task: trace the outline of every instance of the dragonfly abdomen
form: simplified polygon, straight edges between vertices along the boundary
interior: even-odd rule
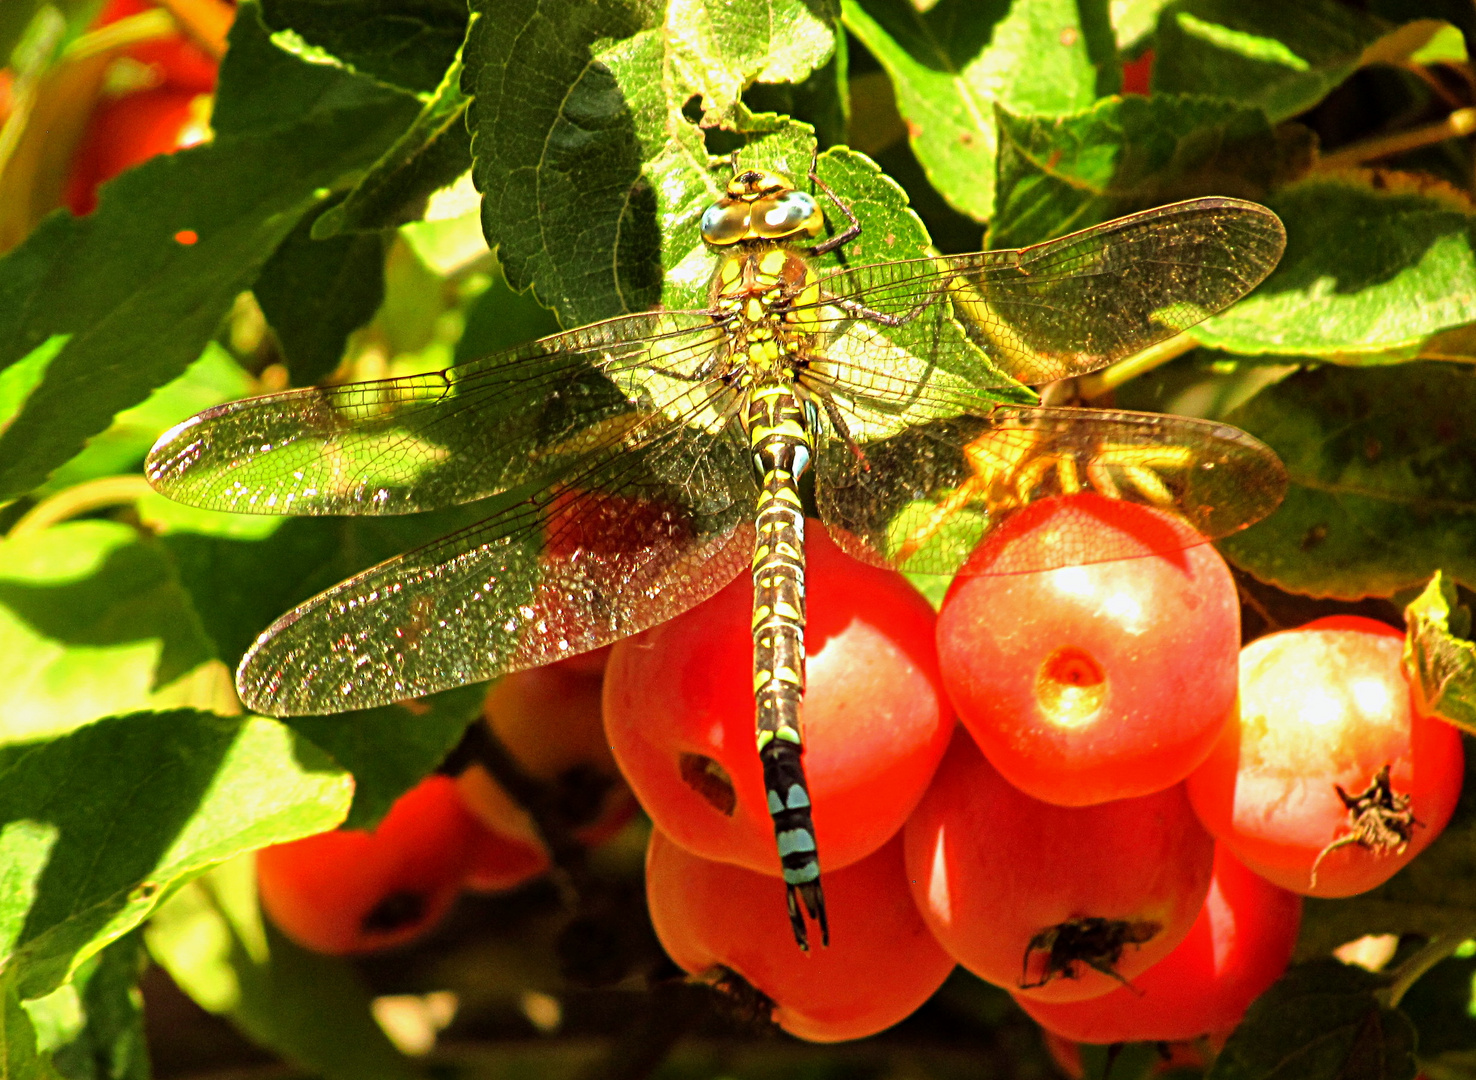
[[[819,924],[823,943],[828,944],[828,931],[809,795],[802,765],[801,707],[805,674],[804,516],[797,483],[811,460],[813,413],[785,383],[756,386],[749,393],[746,424],[759,490],[756,514],[756,541],[752,566],[754,589],[753,630],[756,730],[768,806],[774,825],[794,935],[802,948],[807,948],[807,931],[799,902]]]

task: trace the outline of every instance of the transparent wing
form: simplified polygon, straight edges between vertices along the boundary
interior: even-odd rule
[[[752,550],[753,489],[741,435],[729,428],[714,437],[698,429],[673,425],[639,449],[594,461],[557,484],[502,497],[503,507],[480,523],[373,568],[314,597],[278,620],[259,637],[237,671],[237,687],[248,708],[271,715],[320,714],[370,707],[549,662],[604,645],[672,617],[713,594],[748,565]]]
[[[816,496],[820,515],[850,554],[912,573],[956,574],[979,542],[1011,515],[1044,498],[1090,491],[1104,498],[1090,502],[1106,515],[1126,501],[1166,510],[1172,523],[1152,540],[1153,550],[1173,550],[1230,534],[1268,515],[1281,501],[1288,480],[1276,454],[1252,436],[1228,425],[1173,415],[1061,408],[1000,408],[988,417],[961,416],[914,426],[897,435],[862,445],[863,462],[838,438],[827,439],[817,467]],[[1091,522],[1080,516],[1060,530],[1052,547],[992,564],[988,573],[1031,572],[1142,555],[1141,547],[1114,547]]]
[[[293,390],[228,404],[204,412],[164,434],[149,455],[145,472],[154,487],[174,500],[210,509],[259,514],[401,514],[474,501],[541,477],[553,477],[604,445],[640,443],[676,415],[692,416],[711,403],[708,428],[719,427],[728,403],[714,400],[719,391],[702,383],[699,375],[723,341],[722,332],[704,312],[665,312],[629,316],[563,333],[438,372],[332,387]]]
[[[1258,204],[1227,198],[1201,198],[1144,211],[1031,247],[858,266],[823,276],[816,320],[834,342],[861,321],[915,355],[937,358],[949,349],[954,320],[1000,370],[1027,384],[1039,384],[1096,370],[1189,328],[1233,303],[1260,283],[1278,262],[1285,245],[1284,229],[1275,214]],[[842,390],[887,401],[916,388],[916,377],[900,380],[887,366],[869,362],[870,353],[864,349],[840,349],[825,377]],[[938,398],[977,403],[982,399],[967,387],[939,383],[931,391]],[[964,370],[964,384],[988,385],[988,372]],[[828,355],[838,350],[828,344],[819,351]],[[901,321],[894,331],[884,323]]]

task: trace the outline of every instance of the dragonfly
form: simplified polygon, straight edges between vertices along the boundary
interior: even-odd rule
[[[626,314],[431,373],[278,392],[209,409],[162,435],[145,463],[150,483],[169,498],[207,509],[259,514],[400,515],[497,497],[483,521],[380,564],[306,601],[265,629],[241,661],[235,684],[248,709],[275,716],[335,713],[377,706],[563,659],[638,632],[695,606],[748,569],[752,575],[756,737],[791,927],[802,950],[813,922],[828,945],[829,931],[803,753],[806,509],[856,558],[912,573],[953,574],[1000,521],[1037,499],[1087,490],[1169,511],[1211,540],[1262,518],[1280,502],[1286,477],[1274,452],[1238,428],[1188,417],[1038,406],[1023,388],[1094,371],[1187,329],[1239,299],[1271,272],[1285,245],[1281,222],[1268,208],[1232,198],[1201,198],[1144,211],[1027,248],[850,264],[847,251],[864,226],[810,164],[808,187],[734,157],[731,178],[700,219],[700,237],[715,264],[706,307]],[[1110,559],[1119,554],[1085,536],[1007,569],[1020,573]]]

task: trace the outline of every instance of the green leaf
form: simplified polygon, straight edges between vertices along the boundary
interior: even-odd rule
[[[1083,112],[1061,117],[1017,116],[1000,109],[997,209],[988,234],[988,247],[1026,246],[1137,210],[1197,195],[1247,195],[1271,186],[1285,150],[1259,110],[1217,100],[1157,95],[1105,99]]]
[[[80,966],[72,980],[47,996],[23,1003],[37,1030],[39,1047],[68,1080],[148,1080],[151,1071],[143,1024],[143,1001],[137,985],[146,963],[141,932],[135,931],[115,941]]]
[[[181,376],[153,391],[143,402],[117,414],[106,430],[88,440],[86,447],[76,456],[56,469],[35,494],[40,498],[96,477],[115,475],[136,470],[160,432],[206,408],[250,394],[254,383],[225,349],[212,340],[201,355]],[[19,363],[6,370],[6,374],[19,368]]]
[[[1476,1064],[1476,1016],[1473,1012],[1473,987],[1476,983],[1476,960],[1457,952],[1457,956],[1443,960],[1415,982],[1400,1002],[1400,1009],[1414,1022],[1418,1035],[1418,1059],[1422,1072],[1433,1080],[1450,1080],[1470,1076],[1472,1064]]]
[[[350,333],[367,323],[383,301],[386,238],[380,233],[355,233],[314,240],[311,235],[317,213],[308,213],[262,267],[252,289],[267,320],[275,332],[294,385],[312,385],[337,368]]]
[[[940,4],[924,12],[905,0],[844,0],[845,25],[884,66],[896,91],[899,112],[908,120],[911,145],[930,182],[956,209],[980,221],[995,217],[996,104],[1017,115],[1052,116],[1087,109],[1117,74],[1115,47],[1103,4],[1080,4],[1067,0],[1028,3]]]
[[[767,0],[717,7],[673,3],[662,26],[644,5],[594,5],[575,0],[499,2],[473,5],[480,15],[467,38],[463,90],[474,98],[467,115],[473,132],[474,179],[483,196],[483,226],[489,247],[497,250],[509,282],[520,291],[532,285],[540,302],[554,309],[567,327],[649,308],[663,298],[661,268],[682,275],[663,238],[695,236],[697,217],[718,192],[701,132],[681,111],[695,96],[709,117],[724,116],[728,127],[759,132],[780,127],[777,118],[751,118],[736,100],[738,90],[755,80],[801,80],[828,59],[833,47],[823,7],[794,0]]]
[[[197,679],[208,679],[214,651],[161,546],[121,523],[82,520],[0,540],[0,686],[5,687],[0,719],[0,742],[18,742],[65,731],[100,717],[141,709],[205,703],[194,696]]]
[[[628,46],[631,36],[651,27],[649,14],[638,8],[567,0],[547,4],[526,0],[479,0],[464,52],[463,92],[474,98],[467,114],[473,137],[473,174],[483,198],[482,219],[488,246],[498,251],[509,281],[519,292],[529,287],[570,326],[649,307],[659,300],[659,238],[654,194],[641,173],[644,156],[638,128],[654,129],[655,117],[641,117],[605,63],[591,53],[596,43]],[[664,115],[659,53],[645,72],[655,116]]]
[[[399,88],[428,93],[436,89],[464,39],[468,21],[466,5],[458,0],[262,0],[262,15],[267,26],[276,31],[290,30],[354,70]]]
[[[324,717],[295,717],[283,722],[324,750],[355,776],[354,802],[343,827],[366,829],[374,826],[396,800],[438,766],[459,741],[467,726],[478,717],[488,685],[484,682],[453,688],[415,701]]]
[[[428,514],[401,517],[349,519],[323,518],[275,519],[195,511],[169,518],[147,508],[146,521],[165,531],[160,542],[173,558],[177,573],[223,659],[232,671],[258,634],[282,614],[315,593],[378,562],[480,519],[491,510],[486,503]],[[290,725],[355,775],[356,788],[349,825],[368,828],[387,810],[391,802],[438,765],[479,711],[486,687],[481,683],[449,690],[419,701],[325,717],[292,718]],[[271,524],[273,528],[255,534],[234,532],[236,522]]]
[[[1471,544],[1470,520],[1476,508],[1476,437],[1468,421],[1476,409],[1476,386],[1463,368],[1437,362],[1365,369],[1326,367],[1300,373],[1269,387],[1227,418],[1268,443],[1286,464],[1291,483],[1283,506],[1266,521],[1220,543],[1226,555],[1256,576],[1289,591],[1346,599],[1386,595],[1424,582],[1438,569],[1465,585],[1476,583],[1476,553]]]
[[[342,232],[371,231],[397,226],[420,217],[425,199],[436,190],[451,184],[471,168],[471,136],[466,124],[467,99],[461,92],[462,66],[459,59],[448,68],[440,85],[414,122],[375,163],[341,203],[328,209],[313,224],[312,238],[321,240]]]
[[[0,499],[27,491],[79,451],[87,438],[107,428],[117,412],[143,401],[151,390],[177,377],[200,354],[226,311],[299,219],[348,173],[373,161],[412,118],[416,104],[407,97],[380,90],[365,104],[352,76],[336,72],[343,108],[326,92],[301,102],[292,126],[217,138],[213,143],[153,159],[104,186],[97,211],[81,219],[60,211],[44,221],[23,244],[0,260],[0,366],[24,356],[53,335],[71,334],[0,439]],[[270,84],[278,71],[306,66],[277,50],[262,66],[241,70],[257,54],[247,47],[238,61],[234,46],[222,72],[221,99],[230,101],[230,83],[248,80]],[[232,40],[261,33],[245,6]],[[186,244],[174,239],[181,230],[192,230],[197,242]]]
[[[1130,52],[1146,38],[1154,33],[1159,14],[1173,0],[1113,0],[1110,6],[1114,35],[1120,52]]]
[[[39,1053],[35,1029],[30,1017],[17,996],[13,977],[7,972],[0,976],[0,1076],[7,1080],[63,1080],[48,1058]]]
[[[1432,184],[1422,189],[1415,178],[1385,174],[1377,187],[1358,177],[1319,177],[1291,185],[1263,201],[1283,218],[1289,240],[1280,266],[1252,296],[1193,331],[1202,343],[1248,352],[1310,356],[1353,363],[1366,359],[1387,363],[1390,350],[1403,350],[1412,358],[1426,340],[1443,330],[1476,321],[1476,220],[1459,197]]]
[[[1175,93],[1212,95],[1263,108],[1273,123],[1283,121],[1314,106],[1359,68],[1375,61],[1394,61],[1407,55],[1429,38],[1434,25],[1401,29],[1334,0],[1306,0],[1290,5],[1270,0],[1182,0],[1163,11],[1158,24],[1153,90]]]
[[[190,997],[209,1012],[227,1016],[256,1041],[330,1080],[405,1080],[417,1074],[391,1044],[369,1013],[370,995],[346,961],[311,953],[298,947],[263,922],[256,899],[253,859],[242,857],[210,871],[183,887],[161,906],[145,932],[151,954]]]
[[[1437,716],[1471,734],[1476,734],[1476,643],[1471,640],[1471,613],[1469,608],[1458,605],[1455,586],[1438,571],[1421,594],[1405,608],[1407,635],[1404,656],[1404,668],[1423,714]]]
[[[1410,1080],[1415,1076],[1414,1028],[1402,1013],[1383,1007],[1375,995],[1385,980],[1364,970],[1329,959],[1295,967],[1254,1002],[1207,1074],[1206,1080]]]
[[[212,866],[244,851],[329,829],[345,815],[352,793],[351,779],[320,752],[274,720],[230,719],[188,709],[105,719],[48,742],[0,748],[0,862],[5,880],[0,892],[0,950],[23,998],[46,995],[71,976],[78,964],[141,923],[174,888]]]

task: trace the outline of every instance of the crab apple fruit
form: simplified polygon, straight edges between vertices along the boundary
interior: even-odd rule
[[[1101,995],[1137,977],[1182,941],[1196,919],[1209,885],[1214,843],[1195,818],[1181,785],[1146,796],[1083,807],[1063,807],[1041,802],[1011,786],[980,752],[965,731],[958,732],[930,788],[904,830],[908,875],[916,902],[935,937],[960,964],[982,978],[1018,994],[1044,1001],[1074,1001]]]
[[[1308,896],[1342,897],[1364,892],[1384,882],[1432,842],[1448,822],[1459,797],[1464,769],[1463,749],[1457,729],[1417,711],[1402,665],[1403,633],[1379,621],[1355,616],[1335,616],[1260,638],[1241,650],[1240,715],[1224,731],[1210,756],[1188,781],[1189,796],[1204,825],[1248,867],[1280,886]]]
[[[447,911],[459,892],[478,827],[449,777],[431,776],[397,800],[380,824],[371,831],[341,830],[322,833],[260,850],[257,854],[258,891],[264,911],[281,931],[303,947],[328,954],[356,953],[401,944],[423,933]]]
[[[66,183],[65,202],[74,214],[86,215],[96,207],[98,186],[122,172],[154,156],[198,144],[208,137],[209,96],[216,85],[217,63],[183,35],[173,34],[129,46],[114,64],[125,64],[131,90],[97,101],[74,155]],[[147,0],[110,0],[91,25],[96,28],[155,9]]]
[[[956,578],[938,616],[938,649],[945,687],[961,719],[991,762],[1012,784],[1042,801],[1078,807],[1151,793],[1175,785],[1203,761],[1234,708],[1240,612],[1234,582],[1220,554],[1187,525],[1157,510],[1088,493],[1037,501],[1006,521],[975,550]],[[1039,565],[1060,551],[1081,552],[1080,564],[1036,572],[1010,572],[1010,567]]]
[[[771,876],[693,855],[654,829],[646,856],[647,899],[658,938],[673,960],[692,975],[710,972],[721,964],[777,1003],[772,1019],[790,1033],[810,1041],[827,1042],[860,1038],[885,1029],[907,1017],[940,987],[954,964],[928,932],[907,888],[900,836],[862,860],[824,875],[826,898],[835,932],[830,945],[803,955],[797,952],[785,908],[784,885]]]
[[[592,659],[583,656],[507,675],[491,686],[483,706],[483,718],[503,749],[530,778],[556,786],[556,808],[576,839],[590,847],[608,840],[630,820],[635,808],[634,798],[621,778],[605,738],[601,714],[601,684],[605,649]],[[479,842],[469,885],[478,888],[504,888],[544,871],[550,863],[540,835],[529,813],[478,763],[456,778],[463,797],[485,827],[506,841],[500,844],[490,837]]]
[[[1119,987],[1099,997],[1077,1002],[1042,1002],[1019,996],[1018,1002],[1027,1013],[1051,1033],[1079,1042],[1107,1044],[1118,1042],[1187,1040],[1212,1032],[1226,1032],[1237,1026],[1247,1007],[1283,973],[1291,958],[1300,924],[1302,897],[1269,883],[1240,864],[1222,844],[1217,846],[1209,893],[1188,935],[1172,952],[1132,980],[1132,987]]]
[[[462,881],[463,887],[480,892],[500,892],[510,890],[545,873],[551,867],[551,860],[544,846],[488,828],[480,828],[469,846],[466,869]]]
[[[807,684],[803,707],[806,767],[822,868],[828,873],[873,853],[900,829],[930,780],[955,725],[936,672],[932,607],[899,573],[862,564],[842,553],[816,522],[807,523]],[[642,805],[666,836],[696,854],[778,876],[780,869],[755,742],[751,635],[752,585],[746,574],[705,602],[670,621],[614,645],[605,679],[605,725],[616,759]]]

